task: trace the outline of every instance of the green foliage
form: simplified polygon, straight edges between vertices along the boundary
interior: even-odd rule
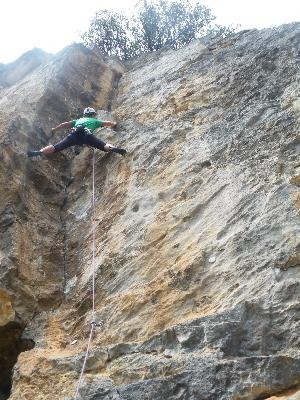
[[[138,17],[140,24],[140,43],[145,51],[152,51],[157,50],[165,46],[169,46],[176,49],[181,47],[189,43],[197,37],[199,37],[205,33],[204,28],[210,24],[215,17],[213,16],[208,8],[198,3],[194,6],[187,0],[169,2],[164,0],[149,2],[145,0],[138,10]]]
[[[124,60],[131,58],[145,52],[150,52],[158,50],[166,46],[177,49],[208,33],[224,36],[230,34],[233,30],[232,28],[213,25],[212,22],[215,18],[207,7],[198,3],[192,5],[189,0],[174,0],[170,1],[164,0],[142,0],[136,7],[130,16],[108,10],[98,11],[92,21],[88,31],[84,33],[82,37],[86,46],[98,50],[104,55],[110,56],[114,55]]]
[[[132,52],[131,47],[134,46],[134,42],[131,37],[132,27],[128,18],[121,14],[112,11],[104,10],[96,13],[96,14],[91,23],[88,31],[84,33],[82,37],[85,44],[89,47],[100,50],[101,53],[105,55],[115,55],[122,59],[127,59],[136,54]]]

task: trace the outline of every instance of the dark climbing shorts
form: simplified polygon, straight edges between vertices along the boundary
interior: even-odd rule
[[[76,131],[69,133],[67,137],[61,141],[54,145],[55,151],[55,152],[59,152],[69,147],[76,145],[82,145],[86,144],[87,145],[101,150],[105,152],[104,147],[106,143],[97,138],[92,134],[87,133],[83,132],[74,132]]]

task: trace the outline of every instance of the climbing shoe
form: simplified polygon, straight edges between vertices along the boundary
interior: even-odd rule
[[[41,156],[42,154],[42,152],[40,151],[28,151],[27,153],[28,157],[32,157]]]
[[[124,149],[120,148],[112,148],[111,151],[122,155],[122,156],[126,156],[124,155],[128,152]]]

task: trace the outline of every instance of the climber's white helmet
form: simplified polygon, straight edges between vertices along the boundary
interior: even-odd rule
[[[91,107],[87,107],[86,109],[85,107],[83,114],[86,115],[92,115],[96,114],[96,113],[95,109]]]

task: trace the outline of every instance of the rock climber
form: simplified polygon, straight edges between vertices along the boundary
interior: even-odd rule
[[[116,127],[116,123],[108,121],[104,121],[96,119],[96,111],[91,106],[84,109],[83,118],[62,123],[52,129],[52,134],[58,130],[67,128],[71,128],[68,136],[56,144],[47,146],[37,151],[28,151],[27,153],[28,157],[32,157],[39,156],[43,154],[45,155],[59,152],[69,147],[76,145],[81,145],[85,144],[101,150],[105,152],[113,152],[118,153],[124,156],[126,153],[125,149],[115,147],[110,144],[104,142],[93,135],[93,131],[100,127]]]

